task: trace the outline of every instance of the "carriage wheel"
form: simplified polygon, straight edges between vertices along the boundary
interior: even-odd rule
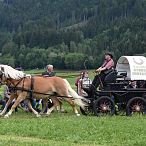
[[[133,115],[135,113],[141,114],[145,114],[146,110],[146,100],[144,98],[140,97],[135,97],[131,99],[130,99],[127,104],[126,109],[126,115],[129,116]]]
[[[84,110],[81,106],[80,109],[81,113],[86,116],[88,115],[92,115],[93,114],[93,110],[91,106],[86,106]]]
[[[104,116],[111,115],[115,114],[115,106],[114,101],[107,96],[103,96],[93,102],[94,115],[95,114],[97,116]]]

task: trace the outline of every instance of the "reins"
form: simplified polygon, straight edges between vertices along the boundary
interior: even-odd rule
[[[35,94],[47,95],[52,96],[56,96],[53,94],[45,93],[33,91],[33,90],[20,87],[17,87],[9,86],[10,90],[15,91],[20,91],[18,90],[23,91],[24,91],[32,93],[32,95]],[[63,97],[75,99],[72,97],[65,96],[55,95],[58,97]]]

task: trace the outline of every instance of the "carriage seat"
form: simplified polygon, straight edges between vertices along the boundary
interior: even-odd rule
[[[117,78],[126,78],[127,76],[127,72],[123,72],[119,74],[118,73],[117,71]]]
[[[115,70],[114,70],[108,74],[105,78],[104,81],[104,85],[108,85],[114,83],[116,83],[116,80],[120,78],[125,79],[127,76],[127,72],[122,72],[120,73]]]
[[[104,84],[113,83],[116,81],[117,74],[116,70],[111,71],[109,74],[107,74],[104,80]]]
[[[127,76],[127,72],[119,72],[115,71],[114,73],[108,74],[110,75],[106,77],[108,78],[104,78],[109,82],[106,82],[105,89],[106,90],[120,90],[118,91],[123,90],[126,88],[124,87],[128,85],[128,83],[129,82],[125,81],[125,79]],[[107,80],[109,78],[112,80]]]
[[[120,72],[119,70],[119,72],[115,70],[113,70],[113,71],[106,75],[105,80],[104,78],[104,83],[105,85],[111,83],[115,83],[117,79],[118,80],[122,80],[120,79],[124,80],[127,76],[127,72],[126,71],[122,71]]]

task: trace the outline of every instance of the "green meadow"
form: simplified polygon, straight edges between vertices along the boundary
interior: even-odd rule
[[[69,112],[65,113],[58,113],[55,111],[47,118],[44,114],[41,118],[37,118],[31,113],[25,112],[20,109],[19,108],[17,113],[13,113],[9,119],[0,118],[0,145],[9,146],[69,146],[146,146],[146,116],[136,115],[132,117],[120,116],[105,117],[87,116],[83,116],[77,117],[73,112],[71,107],[67,103],[63,103],[64,107]],[[75,89],[74,83],[80,72],[64,71],[57,71],[57,75],[66,78],[71,84],[74,89]],[[32,74],[41,73],[41,71],[35,71],[27,72]],[[93,75],[92,71],[89,73],[92,79],[94,74]]]

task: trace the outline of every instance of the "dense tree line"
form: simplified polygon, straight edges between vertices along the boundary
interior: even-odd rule
[[[144,54],[146,49],[146,1],[144,0],[93,0],[18,0],[0,0],[0,59],[1,63],[8,64],[14,67],[20,66],[24,68],[43,68],[46,64],[51,63],[57,68],[64,69],[64,68],[71,69],[83,69],[85,60],[87,60],[86,64],[88,68],[94,68],[100,64],[103,58],[103,55],[106,50],[112,51],[116,59],[123,55]]]

